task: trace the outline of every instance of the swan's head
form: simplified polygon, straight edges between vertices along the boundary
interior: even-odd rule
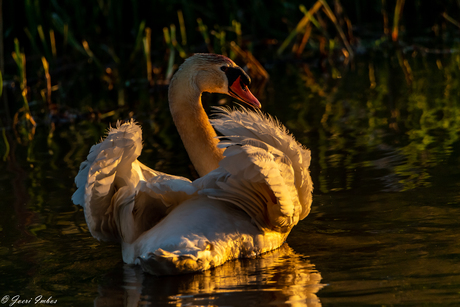
[[[182,65],[179,70],[183,69],[188,70],[194,76],[193,79],[201,92],[221,93],[226,94],[254,107],[258,108],[262,107],[257,98],[252,94],[248,88],[251,82],[250,77],[237,65],[230,59],[221,55],[206,53],[198,53],[188,58]]]

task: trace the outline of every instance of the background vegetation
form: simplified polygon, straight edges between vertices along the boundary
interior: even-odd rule
[[[354,1],[348,0],[292,1],[225,1],[218,3],[214,1],[132,1],[114,0],[80,1],[25,0],[21,1],[3,1],[1,46],[0,61],[8,96],[21,93],[24,98],[12,97],[4,102],[4,109],[1,115],[3,122],[20,110],[27,113],[31,102],[35,107],[35,113],[54,113],[59,106],[75,107],[80,112],[88,105],[81,93],[97,94],[105,111],[135,101],[126,99],[126,91],[136,91],[140,88],[160,86],[167,83],[177,64],[190,54],[196,52],[213,52],[227,54],[236,60],[245,61],[252,70],[255,78],[266,78],[264,69],[256,63],[261,62],[266,68],[272,61],[299,59],[308,62],[322,60],[319,66],[336,74],[335,65],[350,64],[354,55],[395,47],[412,50],[430,51],[426,48],[441,48],[437,52],[444,52],[450,48],[457,47],[460,24],[458,20],[460,5],[457,0],[433,1],[411,0]]]
[[[161,148],[171,149],[179,143],[168,114],[166,94],[168,82],[178,65],[189,55],[196,52],[213,52],[226,54],[248,70],[254,81],[251,90],[264,101],[265,109],[281,118],[305,145],[318,146],[318,174],[337,174],[339,164],[350,170],[371,165],[361,154],[367,150],[370,158],[376,147],[390,140],[389,148],[398,148],[395,166],[401,176],[389,181],[392,189],[400,190],[426,184],[426,167],[434,162],[427,158],[426,150],[449,149],[457,139],[459,105],[453,101],[458,99],[460,11],[460,2],[456,0],[438,2],[417,0],[395,0],[367,1],[363,0],[245,1],[135,1],[109,0],[87,1],[26,0],[2,2],[0,63],[3,80],[3,93],[0,111],[2,138],[0,148],[4,162],[12,158],[15,146],[24,146],[27,161],[35,161],[39,147],[48,152],[54,162],[64,157],[72,169],[88,150],[81,143],[94,143],[99,139],[108,123],[134,116],[151,130],[150,150],[161,153]],[[337,189],[347,189],[357,177],[350,173],[336,183],[322,181],[323,192]],[[277,101],[286,101],[284,109]],[[205,102],[215,98],[205,96]]]

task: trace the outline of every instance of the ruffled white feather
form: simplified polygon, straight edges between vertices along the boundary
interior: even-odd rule
[[[310,174],[309,169],[311,158],[310,151],[301,144],[297,142],[284,126],[276,119],[259,111],[249,111],[242,107],[237,110],[221,107],[216,107],[218,112],[211,122],[215,129],[225,136],[225,139],[235,142],[240,142],[244,139],[255,139],[260,142],[251,144],[270,153],[274,148],[283,154],[277,154],[279,158],[274,163],[284,169],[289,159],[294,173],[294,185],[297,191],[298,197],[298,201],[302,208],[299,214],[299,220],[304,219],[309,213],[312,200],[313,185]],[[261,145],[264,142],[267,146]]]
[[[80,205],[84,208],[85,216],[91,234],[96,238],[103,241],[123,241],[127,238],[136,239],[139,234],[151,228],[155,222],[164,217],[168,211],[166,203],[163,199],[167,198],[170,204],[178,204],[184,198],[182,194],[177,194],[178,201],[174,201],[169,192],[180,190],[180,186],[184,188],[185,193],[195,193],[189,179],[173,176],[152,170],[137,160],[142,150],[142,130],[138,124],[132,120],[125,123],[117,122],[116,128],[109,128],[106,138],[92,147],[86,161],[81,164],[79,172],[75,179],[77,190],[72,197],[74,204]],[[152,191],[156,191],[154,200],[146,195],[151,195]]]

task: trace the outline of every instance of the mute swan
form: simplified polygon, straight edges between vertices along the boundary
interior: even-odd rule
[[[280,247],[287,237],[293,226],[308,215],[312,199],[312,182],[309,172],[310,152],[297,142],[277,120],[264,115],[260,111],[236,110],[220,108],[213,119],[209,120],[201,104],[201,95],[203,91],[224,93],[259,108],[260,104],[247,88],[250,80],[246,73],[227,57],[211,54],[195,54],[184,62],[171,80],[169,91],[170,110],[179,133],[195,168],[202,177],[192,182],[186,178],[169,175],[151,169],[137,160],[142,150],[142,130],[133,120],[109,129],[107,137],[100,143],[92,147],[86,161],[81,164],[79,172],[75,179],[77,190],[72,197],[74,203],[83,207],[90,232],[98,240],[121,242],[123,261],[129,264],[140,264],[145,271],[155,275],[178,274],[206,270],[232,259],[255,256]],[[217,138],[213,127],[224,136]]]

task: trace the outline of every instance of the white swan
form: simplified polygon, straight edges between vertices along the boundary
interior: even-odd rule
[[[246,73],[231,60],[223,56],[211,54],[196,54],[185,61],[173,77],[169,90],[169,99],[172,116],[191,160],[201,177],[193,182],[185,178],[169,175],[151,169],[136,160],[142,151],[142,130],[133,120],[109,129],[107,137],[100,143],[92,147],[86,161],[82,163],[75,181],[78,188],[72,197],[73,203],[83,206],[87,223],[92,235],[99,240],[113,240],[121,242],[123,259],[127,264],[140,264],[144,270],[154,275],[177,274],[204,270],[220,265],[229,260],[244,257],[253,257],[281,246],[292,228],[309,213],[312,200],[312,182],[309,172],[310,152],[295,140],[278,121],[257,111],[220,109],[214,119],[209,120],[201,104],[201,92],[225,93],[260,108],[258,100],[247,90],[250,80]],[[217,137],[211,125],[221,133],[224,137]]]

